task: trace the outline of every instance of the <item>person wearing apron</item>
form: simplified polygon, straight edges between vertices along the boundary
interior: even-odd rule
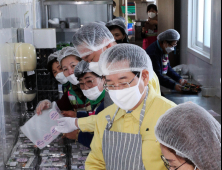
[[[162,97],[156,93],[152,85],[148,84],[149,80],[153,75],[152,63],[145,51],[140,47],[130,44],[120,44],[109,48],[103,53],[101,55],[99,62],[99,66],[105,76],[105,87],[114,103],[114,104],[100,112],[97,116],[93,139],[91,145],[91,151],[86,161],[85,166],[85,170],[145,170],[165,170],[165,167],[161,159],[161,153],[160,146],[155,137],[154,131],[154,127],[159,117],[165,113],[169,109],[176,106],[174,103]],[[71,131],[76,128],[76,125],[73,118],[62,118],[58,120],[58,126],[55,127],[58,132]]]

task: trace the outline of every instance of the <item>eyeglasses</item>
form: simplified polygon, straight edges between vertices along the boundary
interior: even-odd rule
[[[162,161],[163,159],[164,164],[167,169],[168,170],[172,170],[170,164],[169,163],[163,155],[161,157]],[[177,170],[185,164],[188,162],[186,162],[184,163],[175,169],[173,170]]]
[[[176,47],[177,45],[178,44],[173,44],[173,45],[169,43],[168,44],[172,47]]]
[[[84,89],[86,85],[88,88],[92,88],[94,86],[93,83],[94,83],[96,78],[100,78],[99,77],[95,77],[95,78],[91,80],[87,80],[87,81],[83,83],[79,83],[78,86],[81,88],[79,89]]]
[[[106,91],[113,90],[115,90],[118,86],[119,89],[123,89],[131,87],[130,86],[130,85],[138,75],[140,73],[137,73],[135,77],[129,82],[120,83],[115,86],[113,85],[107,85],[105,82],[104,87]]]

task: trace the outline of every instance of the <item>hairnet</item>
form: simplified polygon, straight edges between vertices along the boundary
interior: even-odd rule
[[[114,18],[117,19],[122,20],[125,24],[125,18],[123,17],[118,17]]]
[[[145,69],[149,71],[149,79],[151,80],[153,76],[153,70],[152,63],[149,56],[147,54],[142,48],[136,45],[130,44],[123,44],[125,43],[121,44],[115,45],[109,48],[101,54],[99,62],[100,71],[101,70],[103,75],[108,75],[115,74],[121,72],[135,71],[139,71],[139,72]]]
[[[159,119],[155,128],[155,134],[159,142],[165,146],[174,150],[178,156],[189,159],[201,170],[217,170],[221,169],[221,126],[212,115],[209,114],[206,110],[199,106],[193,103],[185,103],[178,106],[169,110],[163,115]]]
[[[108,28],[112,26],[117,26],[121,27],[124,31],[127,36],[128,34],[128,29],[126,27],[125,23],[120,19],[114,19],[110,21],[106,24],[106,28],[107,26]]]
[[[79,55],[77,51],[74,47],[66,47],[62,48],[62,49],[59,54],[58,60],[61,66],[61,61],[66,57],[72,55],[79,57]]]
[[[173,29],[168,29],[170,30],[167,30],[161,33],[157,36],[157,39],[160,41],[178,41],[180,39],[180,35],[177,31]]]
[[[56,60],[59,56],[60,51],[57,51],[53,53],[48,56],[48,63],[54,59],[56,58]]]
[[[92,72],[89,68],[89,63],[84,61],[85,60],[80,61],[76,66],[74,72],[75,76],[77,77],[82,74],[84,73],[91,72]]]
[[[95,23],[100,23],[98,24],[106,25],[106,23],[102,21],[95,21]]]
[[[73,44],[79,53],[81,58],[92,53],[101,49],[111,43],[115,41],[115,40],[112,34],[105,25],[99,23],[93,22],[95,23],[91,23],[82,27],[74,34],[73,39]]]

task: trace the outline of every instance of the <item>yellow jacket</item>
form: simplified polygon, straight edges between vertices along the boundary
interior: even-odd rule
[[[161,159],[161,154],[160,145],[156,139],[154,132],[154,128],[159,117],[163,114],[169,109],[176,106],[174,103],[164,98],[157,94],[151,85],[149,85],[149,91],[148,98],[146,103],[146,107],[145,116],[141,128],[141,133],[143,142],[142,147],[142,154],[143,162],[145,166],[146,170],[164,170],[166,169],[162,160]],[[103,135],[105,128],[107,124],[106,115],[114,116],[117,106],[113,104],[98,114],[95,127],[93,142],[92,140],[91,147],[92,151],[90,153],[86,161],[86,170],[105,170],[105,164],[102,151],[102,145]],[[115,118],[111,131],[115,131],[120,132],[137,134],[139,130],[139,121],[140,113],[143,105],[143,101],[140,106],[130,114],[127,114],[124,110],[120,109],[119,110]]]
[[[149,82],[150,86],[151,84],[157,94],[161,95],[160,84],[159,85],[159,80],[155,72],[153,70],[153,77]]]
[[[78,123],[79,127],[80,128],[82,132],[93,132],[95,127],[96,119],[97,115],[92,115],[94,116],[91,116],[83,118],[78,119]],[[155,71],[153,77],[149,82],[149,84],[152,85],[152,86],[157,94],[161,95],[160,88],[159,80],[156,74],[155,75]]]

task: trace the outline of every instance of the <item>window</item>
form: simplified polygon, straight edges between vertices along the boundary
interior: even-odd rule
[[[210,59],[211,45],[211,4],[212,0],[189,0],[188,17],[188,49],[192,50],[198,53],[204,57],[208,59]]]

